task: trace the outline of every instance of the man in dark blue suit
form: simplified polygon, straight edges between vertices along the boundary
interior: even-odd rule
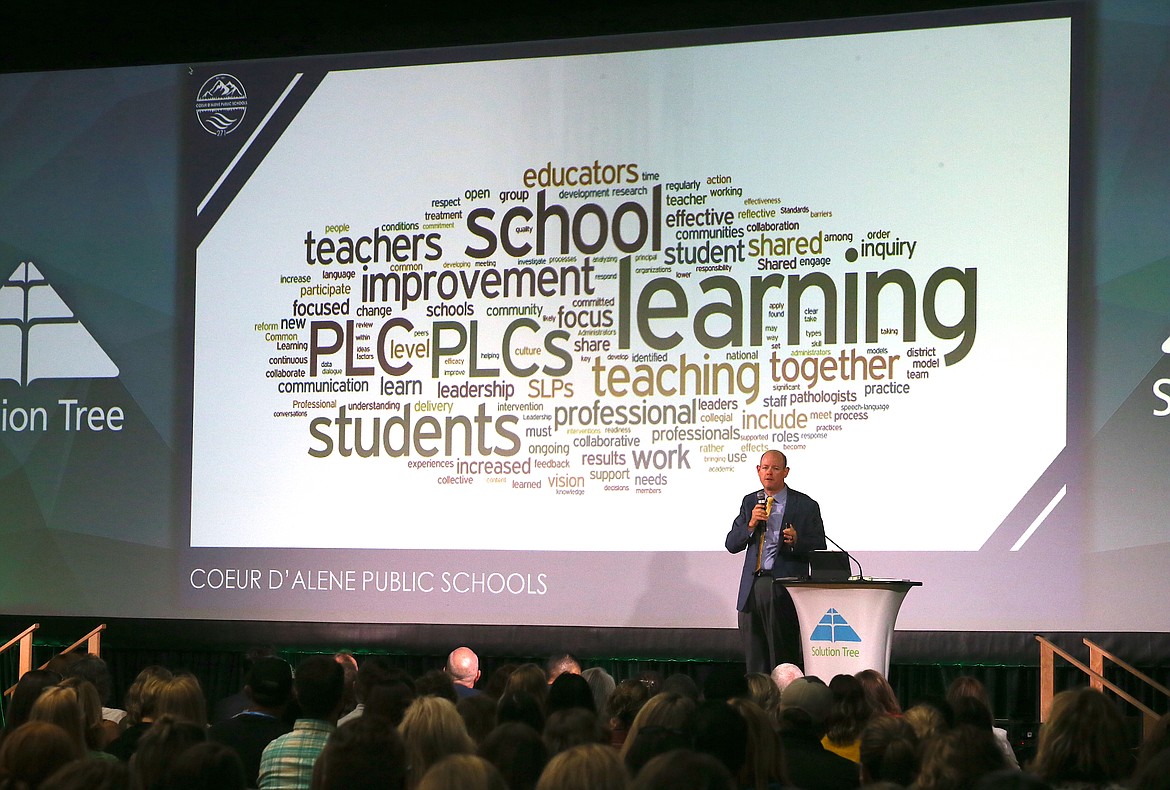
[[[808,576],[808,552],[826,548],[824,529],[819,506],[812,498],[784,485],[789,471],[784,453],[771,449],[762,456],[757,471],[763,489],[745,495],[725,541],[726,549],[733,554],[746,550],[737,603],[748,672],[768,673],[780,663],[789,662],[803,666],[799,625],[791,597],[782,585],[773,583],[774,578]]]

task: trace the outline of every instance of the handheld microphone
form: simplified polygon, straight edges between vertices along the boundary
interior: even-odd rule
[[[825,533],[825,538],[835,547],[845,554],[847,558],[856,564],[858,569],[858,579],[864,579],[862,567],[859,561],[839,544]]]
[[[757,494],[757,504],[765,504],[768,498],[764,490],[760,490]],[[766,521],[761,525],[757,526],[756,529],[766,529]]]

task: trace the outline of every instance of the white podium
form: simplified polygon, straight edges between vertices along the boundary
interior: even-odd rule
[[[905,580],[877,580],[856,579],[836,582],[776,580],[790,592],[799,620],[805,674],[818,676],[827,683],[837,674],[854,674],[866,669],[875,669],[888,676],[893,633],[898,611],[907,592],[914,586],[921,586],[921,582]]]

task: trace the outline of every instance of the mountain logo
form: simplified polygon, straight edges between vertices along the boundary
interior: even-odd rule
[[[823,616],[809,638],[809,642],[862,642],[861,638],[838,611],[831,607]]]
[[[232,75],[221,73],[214,76],[205,81],[198,92],[195,105],[196,115],[201,126],[210,134],[219,137],[229,134],[240,126],[247,111],[248,97],[242,82]]]
[[[0,287],[0,380],[11,379],[25,387],[38,379],[112,378],[119,376],[119,369],[93,338],[49,283],[31,262],[22,262]]]

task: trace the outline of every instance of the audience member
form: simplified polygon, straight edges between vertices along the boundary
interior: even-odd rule
[[[480,676],[479,662],[477,654],[468,647],[458,647],[449,654],[445,669],[446,674],[450,677],[457,695],[461,698],[481,693],[474,687]]]
[[[1170,750],[1163,750],[1144,761],[1136,768],[1128,785],[1131,790],[1170,790]]]
[[[364,711],[370,695],[375,687],[389,683],[396,679],[396,674],[387,658],[380,656],[372,656],[366,658],[359,669],[354,686],[354,693],[356,702],[354,708],[339,718],[338,725],[346,723],[352,719],[360,717]]]
[[[433,696],[418,696],[407,710],[399,727],[399,731],[405,744],[408,768],[408,786],[415,787],[430,767],[440,759],[450,754],[475,754],[475,745],[468,734],[455,706],[450,700]]]
[[[300,708],[300,716],[296,719],[292,731],[274,739],[263,751],[259,770],[258,785],[260,789],[303,790],[309,787],[312,779],[314,763],[334,730],[340,713],[344,692],[344,669],[329,656],[318,655],[307,658],[298,665],[294,676],[293,689]]]
[[[207,738],[206,727],[193,722],[165,715],[158,718],[142,736],[130,763],[132,777],[140,790],[164,790],[168,787],[167,772],[178,757],[188,749],[200,743],[205,743]]]
[[[112,740],[119,732],[118,726],[127,714],[125,710],[111,707],[113,685],[107,663],[97,655],[87,654],[70,666],[68,677],[86,680],[94,685],[101,707],[101,717],[109,725],[104,727],[106,742]]]
[[[496,727],[485,739],[479,749],[479,754],[499,769],[510,790],[533,790],[548,761],[548,750],[540,734],[530,726],[520,722],[505,722]]]
[[[833,695],[833,704],[826,722],[826,736],[821,740],[826,749],[849,759],[855,763],[860,763],[859,742],[861,732],[873,712],[866,700],[861,682],[851,675],[839,674],[830,681],[829,688]]]
[[[84,754],[76,739],[57,725],[41,721],[28,721],[13,730],[0,746],[0,788],[15,790],[37,790],[46,779],[67,764],[81,759]]]
[[[229,719],[246,709],[251,704],[241,684],[239,692],[216,701],[213,710],[212,721],[217,722]],[[275,648],[271,646],[255,646],[247,649],[242,658],[242,674],[245,684],[252,668],[256,662],[263,658],[278,657]]]
[[[447,673],[441,670],[429,670],[415,680],[414,686],[416,697],[429,696],[439,697],[449,701],[453,704],[457,702],[459,698],[455,689],[455,685]]]
[[[179,754],[171,763],[165,774],[164,787],[168,790],[244,790],[248,785],[245,778],[244,767],[237,753],[223,744],[212,742],[204,742],[195,744]]]
[[[630,727],[637,714],[649,698],[649,693],[645,686],[637,680],[627,679],[617,684],[606,705],[605,711],[608,716],[611,733],[611,745],[618,748],[624,744]]]
[[[498,700],[504,693],[511,675],[517,668],[517,665],[512,663],[506,663],[498,666],[489,676],[486,682],[483,686],[484,693],[493,698]]]
[[[625,768],[613,749],[604,744],[583,744],[564,751],[550,760],[537,784],[537,790],[627,790],[629,782]]]
[[[527,663],[519,666],[509,675],[504,692],[504,696],[515,691],[524,691],[534,696],[543,710],[544,703],[548,692],[548,682],[546,673],[541,667],[533,663]]]
[[[697,702],[701,700],[702,692],[694,678],[684,673],[672,673],[660,683],[660,692],[673,692]],[[647,690],[649,696],[649,688],[644,686]]]
[[[60,687],[72,689],[75,693],[82,712],[84,735],[87,751],[92,756],[105,755],[104,749],[117,735],[117,725],[103,718],[103,708],[99,693],[93,684],[79,675],[75,674],[59,683]],[[82,661],[73,666],[80,666]]]
[[[738,697],[745,698],[749,697],[748,683],[744,674],[739,667],[732,665],[721,665],[714,668],[705,678],[702,687],[704,700],[727,700]]]
[[[164,667],[152,665],[141,670],[127,692],[125,700],[125,708],[127,712],[124,722],[126,726],[122,733],[108,745],[106,750],[122,761],[128,761],[136,750],[139,740],[153,722],[157,714],[158,696],[163,683],[172,679],[174,675]]]
[[[167,679],[160,680],[157,688],[154,714],[156,718],[169,716],[205,727],[207,726],[206,699],[198,679],[190,673],[178,673]]]
[[[657,727],[675,731],[681,735],[689,746],[693,736],[696,704],[693,700],[671,692],[664,692],[650,698],[641,708],[631,724],[627,737],[621,748],[621,756],[624,760],[636,741],[641,730],[650,727]]]
[[[1036,754],[1031,766],[1033,773],[1057,788],[1074,783],[1081,787],[1108,787],[1123,780],[1129,775],[1132,765],[1125,734],[1124,722],[1114,702],[1092,687],[1058,693],[1053,701],[1047,722],[1040,729]]]
[[[54,773],[40,785],[40,790],[132,790],[131,777],[127,764],[115,759],[111,760],[97,759],[83,759],[68,763]]]
[[[368,690],[363,710],[363,715],[375,716],[385,719],[390,725],[397,727],[401,722],[405,713],[416,697],[413,682],[405,672],[396,670],[403,678],[376,685]]]
[[[408,764],[404,740],[396,729],[377,716],[368,715],[357,718],[337,727],[316,761],[312,778],[311,790],[402,790],[406,787]]]
[[[802,669],[797,665],[790,663],[783,663],[776,666],[772,671],[770,676],[777,689],[782,693],[787,686],[793,681],[804,676]]]
[[[342,667],[344,675],[343,696],[339,719],[352,711],[357,706],[355,686],[359,668],[356,658],[350,650],[341,650],[334,654],[334,661]]]
[[[562,673],[549,686],[545,706],[546,716],[551,716],[554,712],[574,708],[582,708],[596,715],[592,692],[587,682],[580,674]]]
[[[545,724],[545,719],[541,705],[537,698],[531,693],[523,691],[506,692],[499,700],[497,706],[497,723],[520,722],[528,725],[538,732],[542,732]]]
[[[259,658],[253,663],[243,691],[250,702],[244,710],[233,717],[213,724],[209,731],[209,740],[228,746],[240,757],[248,787],[255,787],[258,782],[261,756],[266,746],[278,737],[292,731],[283,716],[292,692],[292,671],[290,665],[280,657]]]
[[[634,790],[736,790],[737,784],[727,769],[720,761],[708,754],[702,754],[686,749],[679,749],[656,756],[648,762],[638,774],[632,786]]]
[[[755,782],[749,783],[745,778],[749,772],[744,770],[748,757],[750,735],[747,722],[726,700],[709,700],[699,704],[695,713],[693,751],[711,755],[721,762],[742,787],[755,787]]]
[[[560,653],[549,658],[546,665],[545,672],[547,679],[547,683],[551,685],[557,678],[563,674],[569,674],[580,675],[582,670],[580,663],[571,653]]]
[[[917,777],[919,745],[918,739],[912,726],[902,718],[886,714],[872,717],[861,733],[859,749],[861,764],[861,781],[863,785],[884,781],[904,786],[910,786]]]
[[[84,714],[75,689],[65,687],[59,684],[44,689],[33,705],[29,715],[29,720],[55,724],[68,734],[74,742],[79,754],[86,755],[90,749],[86,736],[86,724]]]
[[[976,723],[972,721],[961,721],[965,717],[969,719],[974,715],[982,719],[981,707],[986,709],[988,721],[987,726],[991,727],[1000,749],[1011,767],[1018,767],[1018,760],[1009,740],[1005,729],[994,727],[994,717],[989,696],[983,683],[973,676],[959,676],[949,685],[946,694],[946,700],[955,717],[954,723]],[[973,699],[977,704],[970,704]],[[979,726],[983,725],[981,720]]]
[[[603,727],[594,712],[584,708],[572,707],[551,712],[546,721],[543,736],[549,755],[553,756],[565,750],[584,743],[609,743],[609,734]]]
[[[902,716],[902,708],[893,689],[883,674],[873,669],[868,669],[858,672],[855,676],[861,686],[864,697],[873,715],[883,714],[895,716]]]
[[[778,707],[780,699],[780,693],[770,676],[760,673],[749,673],[745,678],[748,688],[749,698],[765,711],[769,711]]]
[[[0,734],[0,742],[13,730],[26,722],[33,705],[43,690],[60,682],[61,678],[57,673],[47,670],[39,669],[26,672],[19,680],[14,688],[8,704],[3,731]]]
[[[985,728],[966,725],[957,725],[924,743],[920,767],[915,786],[916,790],[967,790],[983,777],[1007,767],[991,732]]]
[[[772,726],[767,713],[752,700],[734,699],[727,703],[743,719],[747,726],[745,762],[738,776],[740,786],[759,790],[789,784],[789,780],[780,739],[776,731]],[[770,679],[765,677],[770,684]]]
[[[1134,773],[1135,777],[1144,770],[1146,765],[1161,754],[1170,750],[1170,713],[1159,718],[1143,741],[1137,760]]]
[[[785,756],[788,776],[793,784],[806,790],[846,790],[860,785],[858,764],[825,749],[822,743],[826,721],[833,704],[832,692],[818,678],[798,678],[788,684],[781,696],[781,705],[774,716]]]
[[[935,700],[924,700],[916,703],[905,711],[903,717],[914,729],[920,743],[941,734],[953,726],[953,714],[949,707],[946,703]]]
[[[443,758],[433,765],[423,777],[418,786],[418,790],[509,790],[502,775],[490,761],[473,754],[455,754]]]
[[[478,747],[492,730],[496,727],[496,702],[486,695],[481,693],[463,697],[456,703],[457,710],[464,723],[469,735]]]
[[[593,667],[583,671],[581,675],[588,683],[593,699],[594,705],[593,710],[602,716],[606,710],[606,703],[616,687],[616,682],[610,674],[600,667]]]

